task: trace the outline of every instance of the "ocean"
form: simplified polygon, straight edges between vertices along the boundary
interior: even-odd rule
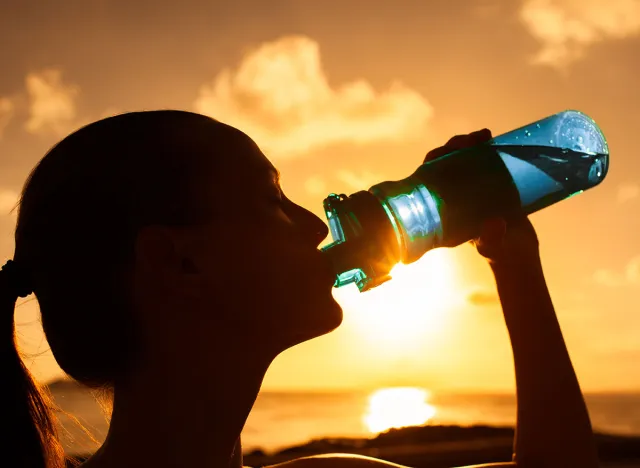
[[[330,437],[371,437],[392,427],[433,424],[514,426],[516,416],[516,403],[514,395],[463,394],[459,393],[430,393],[422,388],[383,388],[372,392],[357,391],[341,392],[261,392],[242,432],[243,448],[245,452],[257,449],[270,453],[294,445],[302,444],[312,439]],[[107,420],[93,396],[88,392],[72,384],[58,384],[51,387],[54,399],[63,412],[58,414],[65,450],[71,454],[91,453],[104,438],[108,427]],[[595,430],[619,435],[640,435],[640,393],[618,394],[588,394],[586,398]],[[90,433],[94,440],[80,428],[74,418]]]

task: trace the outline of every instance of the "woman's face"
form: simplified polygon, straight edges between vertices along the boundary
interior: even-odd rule
[[[246,135],[234,131],[222,165],[224,172],[213,175],[215,217],[213,221],[199,228],[198,254],[194,256],[198,272],[206,283],[195,317],[188,317],[205,331],[241,333],[244,339],[265,341],[281,350],[335,329],[342,322],[342,310],[332,297],[332,287],[335,277],[325,256],[318,250],[318,246],[328,233],[326,225],[317,216],[288,199],[280,188],[278,171]]]

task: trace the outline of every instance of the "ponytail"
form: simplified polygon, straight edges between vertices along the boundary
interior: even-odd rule
[[[63,451],[57,438],[55,420],[51,412],[51,403],[48,395],[41,390],[24,364],[18,350],[15,330],[14,311],[17,298],[6,273],[3,269],[0,274],[0,392],[3,396],[3,409],[0,418],[0,433],[3,434],[0,455],[0,465],[15,468],[62,468],[64,464]]]

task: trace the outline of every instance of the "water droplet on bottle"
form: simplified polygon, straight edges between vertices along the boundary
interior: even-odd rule
[[[579,143],[582,143],[583,142],[583,138],[582,136],[578,136],[577,140],[578,140]]]
[[[531,136],[531,132],[527,130],[525,130],[525,137],[527,137]]]
[[[520,138],[517,136],[515,136],[515,139],[517,140]]]
[[[553,142],[553,139],[550,139],[549,142],[551,144],[553,144],[554,140]]]

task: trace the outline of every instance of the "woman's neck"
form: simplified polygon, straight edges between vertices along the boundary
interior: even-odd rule
[[[85,464],[82,468],[92,468],[153,466],[157,468],[172,467],[219,467],[242,468],[240,434],[259,391],[268,363],[256,365],[255,360],[230,351],[226,356],[233,356],[233,362],[221,362],[215,369],[196,356],[187,363],[183,361],[180,366],[165,362],[160,366],[149,366],[138,374],[126,385],[116,386],[114,394],[114,405],[111,423],[107,439],[96,455]]]

